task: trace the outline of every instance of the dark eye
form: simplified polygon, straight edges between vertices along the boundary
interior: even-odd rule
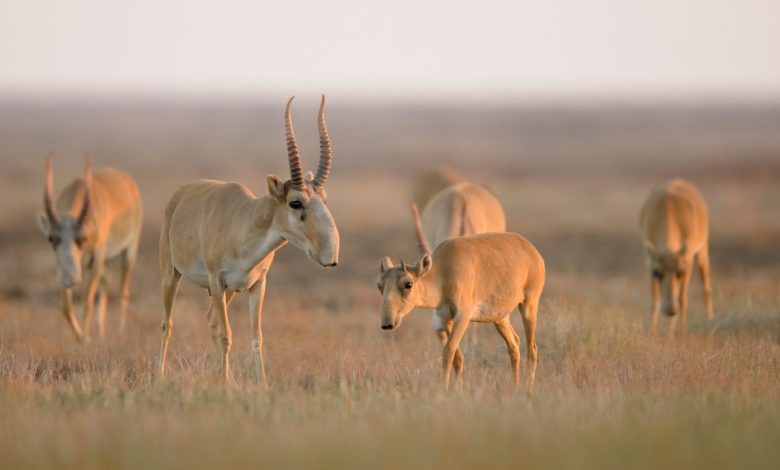
[[[80,235],[73,240],[80,249],[85,242],[85,237],[84,237]]]
[[[60,242],[60,238],[57,236],[50,235],[48,238],[48,240],[51,244],[56,245],[58,245]]]
[[[411,282],[407,282],[404,284],[404,288],[407,289],[411,289],[413,285],[413,283]]]
[[[294,200],[289,203],[289,207],[293,209],[298,210],[303,209],[303,204],[301,201],[297,200]]]
[[[663,272],[658,269],[653,269],[652,272],[652,277],[653,277],[660,280],[661,279],[663,278]]]

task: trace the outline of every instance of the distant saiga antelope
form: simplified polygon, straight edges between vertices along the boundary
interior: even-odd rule
[[[255,376],[265,385],[266,379],[262,350],[261,315],[266,286],[266,276],[277,250],[289,242],[306,253],[308,257],[324,267],[337,266],[340,236],[328,207],[325,187],[332,164],[332,150],[324,114],[325,99],[323,95],[319,113],[320,160],[316,175],[304,175],[291,117],[291,97],[287,104],[285,118],[290,179],[286,181],[272,175],[267,176],[268,194],[258,198],[242,183],[207,180],[198,180],[185,184],[174,193],[165,210],[160,240],[160,261],[164,307],[163,335],[158,374],[164,375],[166,356],[172,332],[172,308],[181,276],[198,286],[209,290],[211,301],[207,314],[213,340],[221,354],[224,380],[231,380],[229,357],[232,335],[228,319],[228,306],[236,292],[248,291],[251,342],[255,363]]]
[[[382,329],[391,330],[399,326],[403,318],[416,307],[433,308],[446,329],[447,337],[442,357],[444,387],[449,388],[451,372],[454,366],[458,382],[462,381],[462,361],[455,361],[460,342],[470,322],[493,323],[508,346],[515,384],[520,386],[520,357],[519,338],[510,321],[510,313],[515,306],[519,308],[524,324],[529,361],[528,390],[532,391],[537,363],[536,329],[538,306],[545,280],[545,267],[542,257],[529,241],[515,233],[485,233],[477,235],[444,240],[431,254],[425,252],[415,265],[407,266],[402,262],[396,267],[388,257],[382,259],[377,285],[382,297],[380,312]]]
[[[412,211],[416,228],[418,244],[422,253],[429,253],[443,241],[457,237],[489,232],[504,232],[506,228],[505,213],[499,201],[485,188],[469,182],[459,182],[443,189],[430,198],[420,216],[416,202],[412,202]],[[434,310],[432,317],[433,327],[442,344],[447,344],[447,330]],[[456,364],[462,363],[461,351],[457,349],[455,360]]]
[[[678,312],[681,319],[683,333],[687,332],[687,292],[694,264],[697,266],[704,286],[704,298],[708,320],[713,319],[712,292],[710,278],[710,269],[708,249],[708,210],[703,197],[693,185],[680,179],[676,179],[654,188],[641,208],[640,223],[645,245],[646,261],[651,273],[652,309],[651,331],[655,331],[660,311],[670,317],[669,334],[673,336]]]
[[[62,311],[78,341],[89,338],[94,310],[96,302],[98,307],[98,329],[101,340],[106,338],[104,321],[107,299],[107,287],[105,268],[106,260],[116,257],[121,259],[120,307],[119,332],[124,332],[130,292],[129,288],[130,278],[136,261],[143,214],[140,193],[134,180],[124,172],[111,168],[104,168],[92,174],[90,154],[85,157],[84,177],[73,181],[61,192],[55,204],[53,196],[53,179],[52,156],[50,152],[45,161],[46,180],[44,192],[44,211],[37,214],[38,225],[50,242],[55,253],[57,264],[56,277],[62,289]],[[83,330],[73,311],[72,288],[82,281],[84,266],[88,272],[84,298]]]

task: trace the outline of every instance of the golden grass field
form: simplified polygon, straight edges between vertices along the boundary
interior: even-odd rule
[[[1,468],[570,468],[775,468],[780,454],[780,108],[749,106],[632,107],[436,108],[345,106],[331,101],[328,118],[336,154],[328,198],[342,235],[339,268],[323,270],[291,246],[282,248],[270,273],[263,319],[269,390],[253,385],[245,296],[232,303],[234,386],[223,386],[205,317],[207,294],[183,281],[174,310],[174,329],[167,380],[154,381],[162,312],[157,263],[157,240],[163,205],[177,186],[195,177],[237,180],[264,194],[266,173],[287,174],[281,103],[17,103],[0,106],[0,463]],[[534,396],[513,389],[505,345],[491,325],[472,325],[464,341],[465,385],[447,393],[440,386],[440,348],[425,310],[413,314],[392,334],[380,330],[375,280],[382,255],[411,260],[417,257],[408,207],[411,179],[426,167],[445,165],[492,189],[506,207],[509,229],[529,237],[546,259],[548,278],[539,313],[539,366]],[[116,337],[116,302],[109,305],[109,342],[77,346],[59,311],[53,254],[34,223],[42,193],[43,155],[54,149],[57,189],[80,173],[83,151],[93,152],[96,166],[120,166],[138,179],[147,211],[126,336]],[[698,185],[710,205],[715,321],[705,321],[698,276],[692,283],[688,337],[648,336],[650,298],[637,224],[640,203],[654,184],[681,175]],[[306,167],[316,165],[316,100],[300,99],[293,113]],[[116,290],[119,272],[112,264],[112,293]]]

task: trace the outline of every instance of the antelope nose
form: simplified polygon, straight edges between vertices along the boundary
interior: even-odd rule
[[[330,264],[325,266],[328,267],[336,267],[338,264],[339,263],[335,261]]]
[[[380,327],[384,330],[389,330],[393,329],[393,325],[391,324],[384,324]]]

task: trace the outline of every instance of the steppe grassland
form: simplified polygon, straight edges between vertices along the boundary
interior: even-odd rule
[[[125,468],[144,466],[202,468],[227,465],[281,467],[506,467],[529,466],[633,468],[771,466],[780,458],[780,345],[780,172],[777,161],[779,112],[736,112],[715,120],[700,112],[672,113],[593,111],[593,115],[559,112],[378,112],[359,119],[334,107],[329,121],[337,151],[329,197],[343,236],[340,268],[323,271],[290,246],[283,249],[270,274],[264,324],[270,390],[252,384],[245,298],[238,298],[231,307],[237,387],[222,387],[205,317],[207,294],[184,283],[176,306],[169,379],[155,383],[152,373],[159,348],[161,311],[155,246],[161,211],[173,187],[196,176],[242,180],[261,194],[266,172],[285,173],[284,152],[276,110],[217,108],[32,110],[0,113],[4,188],[0,224],[0,453],[4,467]],[[381,255],[416,259],[407,202],[408,179],[424,165],[415,161],[417,152],[432,155],[432,162],[447,162],[493,189],[506,206],[509,228],[533,240],[547,260],[549,277],[539,316],[540,363],[534,397],[513,391],[506,349],[492,326],[473,325],[465,343],[466,378],[463,389],[447,395],[439,385],[440,350],[425,312],[414,313],[394,335],[380,331],[375,280]],[[143,192],[147,215],[127,337],[101,345],[75,346],[59,313],[50,252],[36,230],[33,214],[40,203],[40,147],[58,149],[58,188],[77,173],[83,147],[136,175]],[[648,336],[649,288],[636,227],[636,210],[654,182],[680,174],[698,183],[711,204],[716,321],[705,322],[697,278],[692,282],[689,336],[672,340]],[[299,132],[307,165],[315,164],[315,125],[302,120]]]

